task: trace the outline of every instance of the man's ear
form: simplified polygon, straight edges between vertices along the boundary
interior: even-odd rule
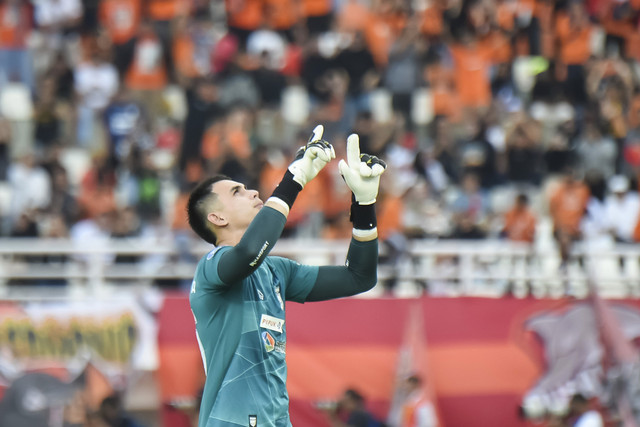
[[[223,227],[227,225],[228,221],[225,216],[218,212],[212,212],[207,215],[207,217],[208,221],[214,225],[219,227]]]

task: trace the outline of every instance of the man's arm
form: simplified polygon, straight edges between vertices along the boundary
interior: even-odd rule
[[[378,239],[362,242],[353,238],[350,245],[345,266],[323,266],[319,267],[316,283],[307,297],[305,301],[319,301],[355,295],[372,289],[377,282]]]
[[[305,301],[318,301],[349,296],[367,291],[374,287],[377,281],[378,246],[375,207],[375,203],[378,191],[380,176],[386,168],[386,164],[376,157],[365,154],[360,154],[358,137],[354,134],[347,139],[347,162],[341,160],[339,166],[341,173],[352,192],[351,220],[354,226],[352,239],[350,245],[345,266],[328,266],[320,267],[315,284]]]
[[[289,212],[299,192],[303,189],[307,182],[314,178],[318,173],[335,155],[333,148],[330,144],[322,139],[323,127],[318,125],[314,130],[307,145],[301,148],[285,174],[282,180],[264,206],[252,221],[238,244],[221,254],[217,272],[221,280],[227,284],[235,283],[245,278],[255,271],[264,260],[273,247],[283,231]]]

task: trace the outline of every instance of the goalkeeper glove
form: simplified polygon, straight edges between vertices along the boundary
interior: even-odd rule
[[[339,170],[345,181],[352,192],[356,202],[360,205],[371,205],[375,203],[379,187],[380,176],[384,171],[386,167],[386,163],[375,156],[360,153],[359,138],[357,134],[351,134],[347,140],[347,162],[340,160],[339,165]]]
[[[335,152],[331,144],[322,139],[324,129],[322,125],[317,125],[313,131],[308,143],[297,151],[294,161],[289,165],[288,169],[279,185],[273,192],[272,197],[276,197],[286,203],[290,210],[296,198],[299,191],[303,189],[305,185],[317,175],[320,171],[331,159],[335,158]]]
[[[287,169],[293,174],[293,178],[302,188],[319,173],[319,172],[331,159],[335,158],[335,152],[331,144],[322,139],[324,129],[322,125],[318,125],[314,130],[306,146],[301,147],[297,152],[294,160]]]

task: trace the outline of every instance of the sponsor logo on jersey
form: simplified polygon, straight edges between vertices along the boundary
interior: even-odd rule
[[[264,300],[264,294],[259,290],[257,290],[258,296],[260,300]]]
[[[281,333],[283,333],[284,319],[280,319],[266,314],[262,314],[260,323],[260,327]]]
[[[272,337],[270,333],[266,331],[262,333],[262,337],[265,347],[266,351],[269,352],[273,351],[275,349],[276,343],[275,339]]]
[[[277,341],[275,345],[275,351],[279,353],[286,354],[286,342],[282,341]]]

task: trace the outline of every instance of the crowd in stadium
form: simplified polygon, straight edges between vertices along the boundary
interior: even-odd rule
[[[189,191],[202,177],[221,172],[269,195],[294,154],[316,124],[321,124],[339,159],[344,157],[346,135],[358,132],[363,150],[389,162],[378,203],[380,239],[394,242],[394,236],[470,239],[497,237],[532,243],[538,238],[537,225],[548,218],[565,259],[571,242],[582,239],[607,239],[619,242],[640,242],[638,179],[640,163],[640,1],[629,0],[229,0],[223,3],[200,0],[1,0],[0,5],[0,171],[2,236],[102,238],[188,231],[184,211]],[[350,235],[349,211],[350,197],[334,163],[300,195],[285,229],[286,237],[346,238]]]

